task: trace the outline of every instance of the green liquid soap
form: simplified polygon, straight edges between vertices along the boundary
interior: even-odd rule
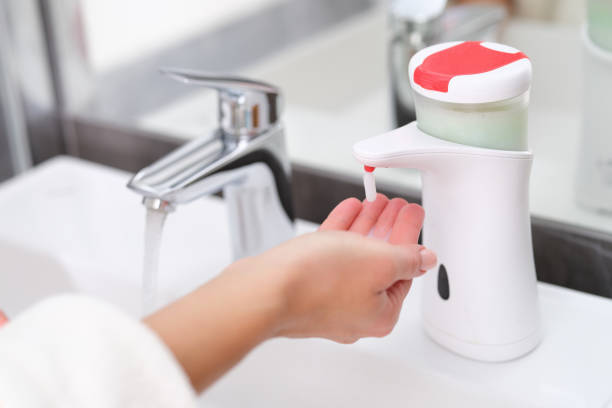
[[[414,92],[414,96],[417,122],[419,129],[428,134],[455,143],[493,149],[524,151],[528,149],[527,136],[527,111],[529,99],[529,91],[523,94],[513,98],[497,102],[468,104],[464,103],[453,103],[437,101]]]

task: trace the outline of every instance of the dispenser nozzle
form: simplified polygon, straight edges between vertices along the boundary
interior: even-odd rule
[[[375,167],[364,165],[364,174],[363,178],[366,198],[368,201],[372,202],[376,200],[377,193],[376,188],[374,171]]]

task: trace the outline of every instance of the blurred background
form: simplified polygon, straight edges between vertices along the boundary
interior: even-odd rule
[[[242,75],[268,81],[282,88],[289,155],[293,168],[293,194],[298,217],[320,222],[333,204],[349,195],[363,195],[360,184],[361,170],[350,154],[353,142],[413,120],[410,95],[407,85],[406,61],[418,49],[437,42],[462,39],[495,40],[515,47],[529,55],[534,68],[529,125],[530,146],[535,154],[531,190],[531,203],[538,270],[561,272],[561,284],[580,286],[580,279],[571,275],[572,263],[592,259],[597,280],[582,285],[594,293],[612,295],[612,136],[607,123],[606,107],[612,75],[606,28],[612,25],[611,1],[599,0],[416,1],[338,0],[156,0],[0,0],[0,180],[8,179],[53,156],[66,154],[134,172],[186,141],[204,135],[217,126],[217,102],[215,92],[182,84],[159,74],[159,67],[177,67]],[[416,172],[397,169],[379,173],[382,191],[419,200],[420,180]],[[569,245],[584,256],[568,261],[542,257],[546,251],[561,252]]]

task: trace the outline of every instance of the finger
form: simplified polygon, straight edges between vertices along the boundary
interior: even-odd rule
[[[371,235],[376,238],[383,239],[387,238],[394,224],[401,209],[409,203],[405,200],[400,198],[395,198],[390,200],[381,214],[378,219]]]
[[[401,209],[392,228],[388,242],[397,245],[410,245],[418,243],[418,238],[424,219],[424,211],[422,207],[416,204],[408,204]]]
[[[360,213],[354,221],[349,230],[349,231],[359,233],[363,235],[367,235],[376,223],[380,215],[389,201],[387,197],[382,194],[378,194],[376,200],[373,202],[365,201],[362,209]]]
[[[344,200],[335,207],[330,213],[326,219],[321,225],[319,229],[321,231],[330,230],[345,231],[349,229],[355,219],[359,214],[362,209],[363,205],[357,198],[350,198]]]
[[[396,280],[409,280],[422,275],[426,271],[434,267],[437,263],[437,256],[433,251],[420,245],[410,245],[408,246],[399,246],[395,247],[397,259]]]

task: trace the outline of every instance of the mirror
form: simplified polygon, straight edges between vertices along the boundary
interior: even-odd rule
[[[190,139],[204,135],[217,125],[215,93],[178,84],[157,74],[158,66],[172,66],[238,74],[268,81],[281,87],[285,97],[285,114],[289,152],[292,163],[359,180],[363,171],[350,154],[353,142],[389,130],[395,123],[389,65],[390,21],[390,1],[365,1],[235,0],[222,2],[190,0],[163,2],[105,0],[67,0],[53,4],[52,14],[57,28],[57,46],[67,104],[73,115],[120,124],[175,138]],[[534,64],[529,115],[529,145],[535,156],[532,174],[530,207],[535,217],[612,235],[612,138],[605,122],[609,113],[608,98],[612,91],[612,50],[606,51],[603,45],[594,47],[583,27],[587,18],[587,1],[538,0],[494,1],[511,15],[487,34],[526,53]],[[376,174],[381,186],[419,196],[420,176],[411,170],[389,169]],[[605,21],[607,1],[593,0],[588,4],[597,24],[612,24],[612,17]]]

